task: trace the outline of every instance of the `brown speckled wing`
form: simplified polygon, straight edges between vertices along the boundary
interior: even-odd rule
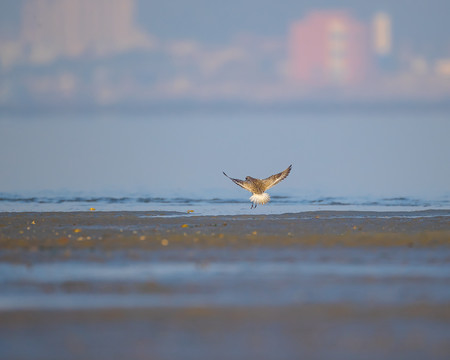
[[[251,192],[253,192],[253,188],[251,183],[247,181],[244,181],[242,180],[229,177],[224,171],[223,173],[224,175],[230,179],[236,184],[245,189]]]
[[[271,176],[267,178],[262,180],[262,181],[264,185],[264,191],[272,187],[278,183],[286,178],[289,174],[291,170],[292,166],[291,164],[288,168],[281,172],[277,174]]]

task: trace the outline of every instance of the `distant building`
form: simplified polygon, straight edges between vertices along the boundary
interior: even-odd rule
[[[435,67],[435,71],[438,76],[445,78],[450,78],[450,59],[438,59],[436,62]]]
[[[376,62],[378,69],[383,70],[395,70],[395,63],[394,59],[392,55],[392,23],[391,18],[389,14],[382,12],[378,12],[380,13],[376,13],[373,19],[372,26],[373,43],[372,44]]]
[[[150,44],[148,36],[137,28],[134,22],[134,14],[135,0],[26,0],[23,5],[22,14],[22,27],[20,43],[27,49],[31,62],[48,62],[59,56],[75,57],[87,52],[99,55],[103,55],[139,47],[144,47]]]
[[[373,21],[373,44],[374,52],[378,55],[382,56],[386,56],[390,54],[392,49],[392,41],[391,20],[389,15],[385,13],[382,12],[375,14]]]
[[[354,18],[346,11],[313,11],[305,18],[292,24],[290,31],[290,41],[289,45],[290,59],[290,72],[293,78],[299,82],[314,86],[350,85],[361,82],[368,73],[370,60],[369,35],[367,26]]]

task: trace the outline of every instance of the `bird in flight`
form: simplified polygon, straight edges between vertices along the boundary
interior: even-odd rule
[[[256,208],[258,204],[266,204],[270,200],[270,196],[265,191],[272,187],[287,177],[291,170],[292,166],[291,164],[288,168],[281,172],[271,176],[265,179],[259,179],[248,176],[243,180],[232,178],[228,176],[224,171],[223,174],[230,179],[236,184],[252,193],[250,200],[252,204],[251,208]]]

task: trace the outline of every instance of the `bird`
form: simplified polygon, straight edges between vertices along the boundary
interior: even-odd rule
[[[264,179],[259,179],[248,176],[243,180],[232,178],[228,176],[224,171],[223,174],[230,179],[236,184],[252,193],[252,196],[249,198],[252,203],[251,209],[256,208],[258,204],[265,204],[270,201],[270,196],[265,191],[277,184],[288,176],[291,170],[292,166],[291,164],[288,168],[281,172],[268,177]]]

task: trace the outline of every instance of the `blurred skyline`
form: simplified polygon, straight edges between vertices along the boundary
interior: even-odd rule
[[[450,28],[446,15],[450,12],[450,3],[440,0],[427,2],[415,1],[377,2],[341,1],[338,8],[333,1],[303,2],[288,0],[279,5],[268,1],[244,0],[239,2],[213,3],[205,0],[158,2],[131,0],[23,0],[17,1],[5,0],[0,5],[0,106],[4,108],[43,107],[68,107],[146,105],[161,102],[245,102],[261,104],[300,102],[338,102],[363,103],[416,101],[433,102],[449,102],[450,96]]]

